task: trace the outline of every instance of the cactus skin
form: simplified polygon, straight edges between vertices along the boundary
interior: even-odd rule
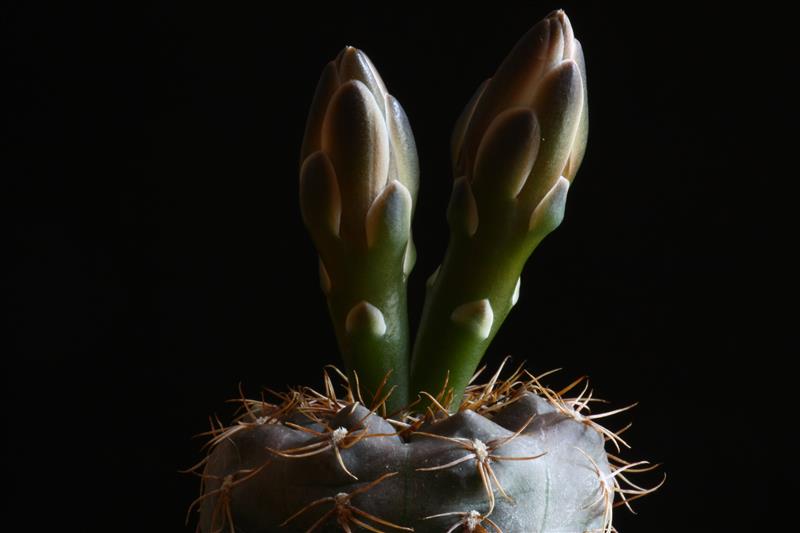
[[[457,520],[452,517],[423,520],[428,516],[456,511],[488,511],[486,495],[472,460],[442,471],[415,471],[419,468],[445,464],[466,455],[465,451],[445,442],[426,437],[413,437],[407,442],[396,436],[363,439],[353,447],[341,451],[343,460],[360,481],[355,481],[340,469],[331,452],[302,459],[278,458],[266,450],[300,446],[314,441],[310,434],[279,424],[265,424],[240,432],[217,447],[208,463],[206,474],[221,478],[245,469],[256,469],[269,462],[259,474],[231,491],[231,509],[237,531],[254,533],[306,531],[329,507],[310,510],[285,527],[278,526],[291,515],[318,498],[349,491],[386,473],[399,472],[397,476],[385,480],[355,502],[359,508],[392,523],[412,527],[418,532],[443,532]],[[602,528],[603,502],[590,506],[599,496],[599,479],[591,463],[578,449],[592,457],[605,476],[611,473],[603,447],[603,437],[591,428],[559,413],[540,398],[529,393],[523,402],[498,415],[499,424],[467,409],[422,429],[441,435],[480,439],[484,442],[510,436],[533,414],[539,415],[521,435],[500,449],[503,455],[516,456],[546,455],[531,461],[497,462],[492,465],[500,483],[516,503],[512,503],[498,496],[491,518],[503,531],[536,532],[554,531],[579,532]],[[346,406],[330,421],[333,427],[353,428],[369,412],[360,404],[351,415]],[[209,523],[217,500],[209,497],[203,504],[201,531],[210,532],[220,526]],[[394,429],[378,415],[372,414],[365,419],[370,432],[394,433]],[[206,483],[208,492],[218,489],[219,481]]]
[[[200,514],[198,530],[203,533],[222,531],[257,533],[296,531],[341,531],[344,527],[333,510],[336,494],[350,492],[380,481],[352,498],[349,504],[371,517],[386,521],[382,524],[351,513],[382,531],[407,530],[434,532],[447,531],[474,510],[484,521],[483,525],[490,532],[489,520],[503,532],[545,533],[610,532],[615,493],[624,500],[642,491],[619,488],[617,474],[644,463],[610,462],[604,446],[607,440],[618,446],[623,440],[583,415],[590,398],[564,399],[535,380],[522,385],[519,370],[509,379],[469,388],[457,413],[449,415],[444,405],[422,417],[406,411],[406,423],[378,416],[384,405],[368,409],[350,393],[341,401],[327,387],[328,395],[295,391],[280,405],[242,399],[246,412],[231,427],[215,429],[208,458],[203,462],[204,496],[198,499]],[[471,453],[463,446],[435,436],[476,440],[488,445],[490,457],[487,470],[488,488],[482,481],[476,457],[457,462]],[[348,435],[334,444],[332,438],[335,432]],[[465,523],[451,531],[470,531]]]

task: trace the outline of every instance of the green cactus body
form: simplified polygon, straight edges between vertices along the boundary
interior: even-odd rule
[[[410,231],[420,176],[415,144],[408,119],[365,54],[349,46],[325,67],[312,102],[301,153],[299,208],[319,254],[320,279],[347,372],[336,371],[346,387],[340,398],[326,371],[324,393],[303,387],[279,394],[276,402],[240,399],[242,411],[230,425],[214,424],[207,457],[192,469],[203,479],[202,494],[189,508],[200,510],[198,532],[261,533],[289,531],[378,531],[534,533],[612,533],[612,508],[654,491],[628,481],[629,474],[650,470],[645,461],[630,463],[617,457],[625,441],[595,421],[626,409],[593,414],[588,383],[576,397],[566,396],[582,379],[557,392],[521,368],[500,380],[502,367],[484,384],[475,383],[478,362],[519,297],[524,265],[538,244],[562,222],[569,188],[583,158],[588,130],[586,75],[582,50],[563,11],[551,13],[524,36],[491,79],[481,84],[456,124],[452,139],[454,185],[446,215],[451,237],[440,267],[430,276],[420,329],[412,347],[407,318],[406,286],[416,255]]]

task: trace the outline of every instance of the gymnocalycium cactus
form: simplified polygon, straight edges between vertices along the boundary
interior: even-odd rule
[[[406,284],[416,256],[410,230],[420,176],[415,145],[408,119],[365,54],[349,46],[325,67],[311,107],[301,153],[300,200],[302,215],[320,255],[320,277],[347,371],[325,369],[323,393],[305,387],[274,393],[276,401],[239,399],[240,410],[231,424],[213,423],[206,458],[191,469],[202,478],[201,494],[189,508],[199,510],[198,532],[260,533],[290,531],[545,532],[612,532],[612,510],[652,491],[630,482],[628,475],[652,469],[645,461],[630,463],[617,456],[626,441],[596,421],[627,409],[591,414],[592,396],[584,377],[557,391],[521,367],[502,378],[503,364],[485,384],[476,384],[478,362],[518,297],[523,266],[540,241],[562,222],[568,189],[581,163],[588,132],[586,77],[582,50],[563,11],[556,11],[534,26],[519,42],[492,78],[481,85],[457,122],[451,143],[455,183],[447,212],[451,240],[441,266],[430,276],[421,327],[411,350],[406,305]]]

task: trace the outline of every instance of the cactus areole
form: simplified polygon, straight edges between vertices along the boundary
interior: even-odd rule
[[[303,218],[319,254],[319,276],[347,371],[326,367],[322,392],[303,387],[253,401],[242,396],[238,416],[228,425],[216,422],[209,433],[208,455],[191,470],[202,478],[202,493],[191,505],[201,533],[260,533],[289,531],[546,532],[612,532],[613,509],[655,490],[629,481],[632,474],[652,469],[645,461],[629,462],[619,457],[627,444],[620,435],[601,426],[598,420],[627,408],[595,413],[587,381],[582,378],[557,391],[521,366],[502,375],[505,363],[484,383],[477,383],[476,369],[491,340],[519,298],[522,268],[538,244],[561,223],[569,189],[583,157],[588,129],[586,72],[583,51],[564,12],[556,11],[534,26],[518,43],[491,78],[482,83],[456,123],[452,138],[453,188],[446,216],[451,236],[441,264],[430,276],[420,329],[412,343],[407,320],[406,285],[417,256],[410,230],[418,192],[419,164],[409,120],[365,53],[348,46],[324,68],[309,112],[300,161],[300,205]]]

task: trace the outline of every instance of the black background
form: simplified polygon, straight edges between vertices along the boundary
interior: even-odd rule
[[[321,365],[339,361],[317,278],[316,255],[302,225],[297,204],[297,162],[305,116],[320,70],[344,44],[365,49],[411,118],[422,163],[422,181],[414,230],[420,255],[409,289],[413,321],[418,321],[425,278],[440,261],[446,239],[444,211],[450,188],[448,145],[451,126],[477,84],[490,75],[521,34],[553,8],[565,6],[587,54],[591,122],[588,152],[571,193],[563,226],[540,246],[523,275],[521,300],[489,351],[491,365],[509,353],[536,372],[563,366],[555,386],[587,372],[598,394],[619,406],[638,400],[641,405],[611,426],[633,419],[631,457],[663,462],[668,482],[658,494],[637,502],[638,517],[618,509],[620,531],[781,531],[781,513],[790,500],[780,487],[797,458],[785,441],[796,417],[786,394],[793,309],[788,263],[779,250],[791,249],[792,147],[794,61],[786,15],[773,10],[705,8],[671,3],[641,10],[620,5],[536,2],[437,7],[398,3],[330,6],[220,3],[213,9],[171,3],[45,8],[19,1],[3,8],[4,101],[3,178],[12,253],[3,288],[10,332],[4,366],[6,519],[19,518],[30,531],[184,531],[184,511],[198,490],[195,478],[177,473],[202,457],[192,435],[207,429],[207,414],[231,412],[224,400],[236,395],[238,382],[252,395],[262,386],[319,385]]]

